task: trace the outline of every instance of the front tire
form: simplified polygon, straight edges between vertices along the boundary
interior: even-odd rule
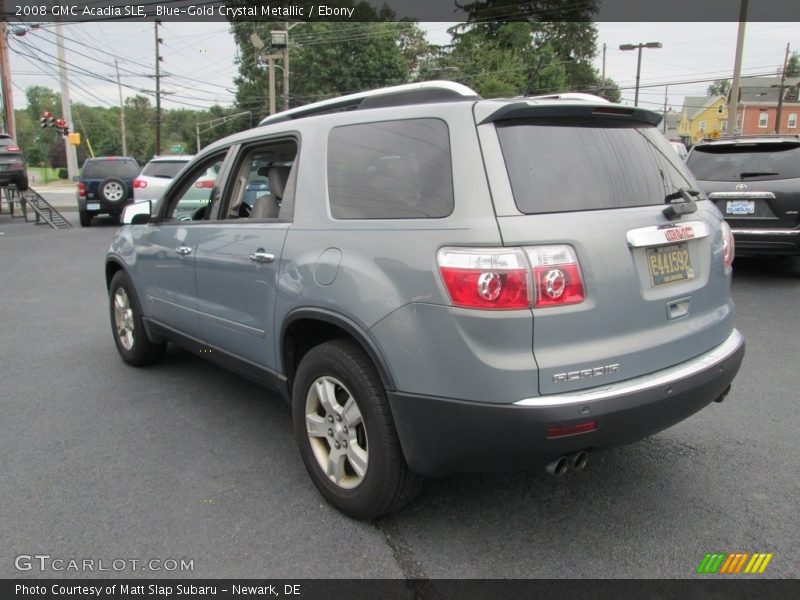
[[[154,343],[148,337],[143,324],[141,309],[132,283],[128,275],[120,269],[113,277],[109,289],[110,318],[114,340],[120,355],[125,362],[133,366],[142,366],[154,363],[162,358],[166,347],[166,343]]]
[[[358,519],[371,519],[397,510],[413,499],[420,490],[422,479],[409,471],[402,453],[383,385],[371,361],[353,341],[341,339],[326,342],[312,349],[303,357],[296,374],[292,397],[294,432],[304,464],[315,485],[328,502],[345,514]]]

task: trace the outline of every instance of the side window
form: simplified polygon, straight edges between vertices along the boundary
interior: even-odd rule
[[[424,118],[343,126],[335,128],[330,133],[328,144],[328,191],[332,215],[338,219],[396,219],[445,217],[452,213],[454,204],[449,132],[445,122],[434,118]]]
[[[207,211],[212,203],[216,188],[217,178],[225,155],[221,155],[209,159],[196,166],[186,178],[182,178],[182,185],[170,198],[170,202],[165,214],[165,220],[196,221],[205,219]]]
[[[291,200],[287,192],[287,187],[297,154],[297,145],[295,140],[282,140],[254,145],[241,151],[242,158],[235,172],[237,173],[225,214],[227,219],[285,219],[291,217],[287,210]]]

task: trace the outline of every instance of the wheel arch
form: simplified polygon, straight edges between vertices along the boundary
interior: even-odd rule
[[[293,311],[287,315],[281,328],[279,355],[281,359],[283,372],[286,377],[287,386],[290,396],[295,373],[302,357],[312,348],[326,341],[346,337],[356,342],[366,354],[375,367],[383,385],[386,390],[395,390],[395,385],[391,373],[380,350],[364,329],[352,320],[338,313],[320,308],[301,308]]]

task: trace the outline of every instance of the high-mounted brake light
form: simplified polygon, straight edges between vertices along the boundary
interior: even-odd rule
[[[133,187],[137,189],[142,189],[147,187],[147,181],[142,179],[135,179],[133,183]]]
[[[575,251],[571,246],[564,245],[525,247],[527,255],[532,267],[535,294],[534,307],[538,308],[574,304],[582,302],[586,298],[582,276]]]
[[[723,259],[725,268],[727,269],[731,267],[735,256],[735,249],[734,238],[730,227],[727,222],[722,221],[721,228],[723,247]]]
[[[4,149],[8,152],[19,152],[21,151],[20,147],[16,146],[8,146]]]
[[[459,307],[498,310],[508,310],[526,308],[530,307],[530,292],[531,286],[529,269],[521,249],[459,248],[442,248],[437,254],[437,262],[446,288],[454,305]]]

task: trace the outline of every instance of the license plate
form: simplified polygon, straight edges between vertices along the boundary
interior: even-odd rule
[[[86,205],[86,209],[89,210],[99,210],[100,208],[100,203],[87,203]]]
[[[652,284],[655,287],[671,283],[692,279],[694,275],[688,245],[684,243],[647,249],[647,261]]]
[[[755,213],[755,204],[754,200],[731,200],[727,202],[726,209],[726,214],[733,215],[747,215]]]

